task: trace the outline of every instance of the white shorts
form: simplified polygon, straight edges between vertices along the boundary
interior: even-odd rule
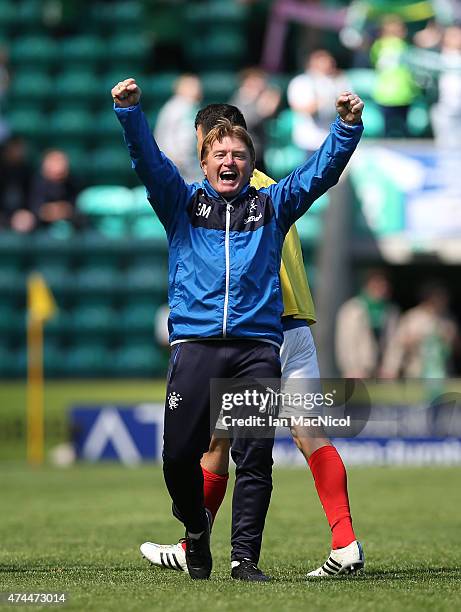
[[[284,332],[284,339],[281,349],[282,382],[281,389],[282,393],[298,398],[300,394],[304,395],[321,392],[319,367],[314,339],[310,327],[304,325]],[[281,404],[278,416],[284,418],[305,413],[295,400],[293,406],[289,400]],[[306,416],[313,415],[313,411],[305,412]]]
[[[285,331],[283,345],[282,343],[280,354],[282,374],[282,378],[286,379],[293,378],[318,379],[320,378],[316,349],[313,336],[310,327],[304,325],[299,327]]]
[[[315,345],[310,327],[304,325],[284,332],[284,338],[280,352],[282,379],[281,392],[286,393],[298,393],[305,394],[318,392],[320,388],[319,380],[320,376]],[[300,406],[291,406],[289,402],[285,402],[280,409],[279,417],[295,416],[300,414]],[[215,429],[227,431],[227,427],[222,421],[223,414],[221,410]],[[302,379],[295,382],[290,382],[294,379]]]

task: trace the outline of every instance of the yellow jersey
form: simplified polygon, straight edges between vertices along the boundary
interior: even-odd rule
[[[315,323],[316,319],[314,305],[307,278],[304,266],[301,245],[298,233],[295,225],[293,224],[286,236],[283,247],[280,275],[282,293],[284,308],[283,316],[292,316],[298,319],[305,319],[309,325]],[[260,171],[254,170],[251,180],[251,185],[257,189],[264,188],[276,182]]]

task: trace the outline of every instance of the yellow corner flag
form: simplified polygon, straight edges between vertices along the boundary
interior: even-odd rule
[[[44,456],[44,423],[43,390],[44,386],[43,367],[43,324],[56,313],[57,309],[54,299],[43,277],[39,273],[34,273],[29,276],[27,285],[28,301],[27,324],[28,358],[27,405],[27,454],[29,463],[35,465],[42,464]]]
[[[32,273],[28,279],[28,318],[37,321],[44,322],[53,316],[57,309],[54,299],[45,281],[41,275],[37,273]]]

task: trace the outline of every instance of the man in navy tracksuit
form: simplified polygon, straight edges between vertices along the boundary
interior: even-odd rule
[[[205,179],[201,184],[186,184],[172,163],[158,149],[139,104],[141,92],[134,79],[126,79],[112,89],[116,113],[122,125],[134,168],[146,187],[149,200],[166,230],[169,244],[169,326],[172,349],[167,384],[163,457],[165,481],[173,501],[173,511],[186,527],[186,561],[191,578],[209,578],[212,562],[209,546],[209,523],[203,502],[203,478],[199,460],[210,442],[210,380],[214,378],[280,378],[279,348],[282,342],[281,316],[283,309],[279,279],[282,244],[289,228],[321,194],[337,182],[356,146],[363,130],[361,119],[363,104],[360,98],[348,92],[337,98],[338,117],[322,147],[303,165],[277,184],[259,190],[249,187],[255,157],[253,145],[246,131],[224,120],[208,134],[202,146],[201,161]],[[237,465],[232,514],[232,577],[247,580],[267,580],[266,576],[257,568],[264,524],[272,489],[272,436],[254,439],[242,437],[236,432],[232,444],[232,456]]]

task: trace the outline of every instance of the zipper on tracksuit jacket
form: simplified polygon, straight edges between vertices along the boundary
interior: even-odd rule
[[[229,296],[230,274],[230,215],[232,207],[230,203],[226,201],[226,218],[225,241],[225,292],[224,303],[223,324],[223,328],[222,330],[224,339],[227,335],[227,324],[228,310]]]

